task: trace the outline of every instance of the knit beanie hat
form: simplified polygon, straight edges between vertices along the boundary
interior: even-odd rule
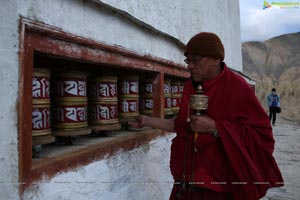
[[[216,58],[221,58],[222,61],[224,58],[224,48],[222,43],[220,39],[216,34],[207,32],[201,32],[192,37],[187,44],[186,47],[184,54],[185,56],[190,55],[195,55],[211,57]]]

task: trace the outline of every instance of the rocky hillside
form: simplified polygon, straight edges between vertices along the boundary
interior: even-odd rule
[[[246,42],[242,44],[243,68],[244,73],[246,74],[256,81],[256,93],[263,106],[267,109],[266,99],[272,88],[275,87],[281,98],[281,102],[282,112],[280,116],[293,121],[300,121],[300,32],[298,33],[288,34],[272,38],[263,42]]]

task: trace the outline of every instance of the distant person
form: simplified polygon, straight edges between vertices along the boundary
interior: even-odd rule
[[[278,94],[277,95],[276,90],[274,87],[271,91],[271,94],[267,96],[268,100],[269,112],[269,118],[271,122],[272,120],[272,125],[275,126],[276,118],[276,114],[280,108],[280,98]]]
[[[189,39],[184,54],[186,58],[187,67],[191,75],[190,79],[185,83],[178,117],[174,119],[163,119],[140,115],[136,121],[129,123],[134,127],[148,126],[176,133],[176,137],[172,140],[170,164],[170,169],[175,181],[169,200],[257,200],[263,197],[269,188],[283,185],[283,180],[280,171],[272,154],[274,150],[274,140],[268,116],[257,99],[254,93],[244,79],[230,70],[224,62],[224,47],[219,37],[215,33],[202,32]],[[196,88],[201,84],[204,94],[208,96],[208,108],[205,114],[198,116],[193,113],[189,106],[190,96],[196,93]]]

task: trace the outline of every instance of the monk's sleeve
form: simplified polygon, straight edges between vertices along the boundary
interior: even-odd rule
[[[229,105],[231,114],[226,118],[216,120],[216,126],[220,136],[220,138],[230,162],[231,168],[231,185],[233,196],[239,199],[253,200],[258,199],[265,195],[268,188],[282,185],[282,177],[277,165],[272,155],[274,148],[274,139],[272,133],[272,129],[267,115],[252,92],[244,92],[235,99],[230,99]]]

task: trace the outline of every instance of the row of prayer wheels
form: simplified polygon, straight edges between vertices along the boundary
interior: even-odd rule
[[[152,115],[153,111],[153,80],[147,79],[139,82],[139,76],[134,75],[121,77],[113,76],[96,76],[87,78],[87,74],[80,72],[63,72],[50,75],[50,70],[39,68],[34,68],[32,83],[32,95],[33,99],[32,120],[32,127],[33,145],[50,143],[54,142],[56,136],[66,136],[83,135],[91,133],[91,130],[119,130],[121,127],[121,123],[132,120],[140,114]],[[178,81],[174,82],[167,79],[164,86],[165,98],[165,116],[178,113],[182,89],[182,83]]]

